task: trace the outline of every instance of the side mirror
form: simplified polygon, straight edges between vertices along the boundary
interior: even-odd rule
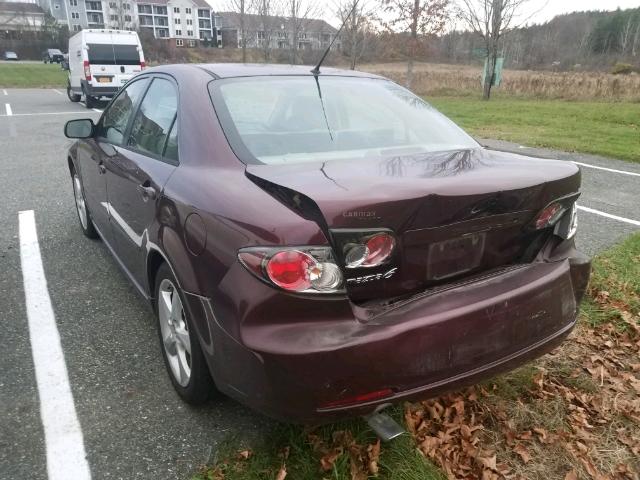
[[[75,120],[70,120],[65,124],[64,133],[67,138],[78,139],[91,138],[94,133],[95,125],[91,119],[79,119]]]

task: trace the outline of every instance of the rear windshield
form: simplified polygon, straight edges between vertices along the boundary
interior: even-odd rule
[[[391,81],[375,79],[329,76],[316,78],[312,76],[274,76],[213,81],[210,85],[210,91],[224,130],[236,153],[244,163],[278,164],[413,155],[431,152],[479,148],[478,144],[456,125],[420,98]]]
[[[140,58],[137,46],[135,45],[123,45],[101,44],[88,44],[88,59],[91,64],[114,65],[140,65]]]

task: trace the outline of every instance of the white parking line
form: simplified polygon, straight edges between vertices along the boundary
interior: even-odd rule
[[[55,112],[50,112],[28,113],[17,113],[19,114],[8,113],[8,115],[0,115],[0,117],[7,116],[29,116],[52,115],[59,115],[80,114],[86,112],[82,110],[77,111]]]
[[[48,480],[64,480],[68,479],[89,480],[91,476],[86,456],[81,428],[77,417],[58,331],[47,287],[37,235],[35,219],[33,210],[19,212],[19,224],[20,254],[30,339],[40,404],[40,410],[45,438]]]
[[[597,210],[586,207],[579,205],[577,208],[580,210],[597,215],[616,220],[622,222],[638,226],[640,226],[640,221],[630,219],[610,214]]]
[[[3,92],[4,96],[8,96],[8,93],[6,89],[3,89]]]
[[[9,103],[5,103],[6,115],[8,116],[12,116],[13,114],[11,107]]]
[[[62,95],[64,94],[60,91],[56,89],[51,89],[56,93]]]
[[[578,165],[583,166],[589,168],[607,171],[615,173],[623,174],[633,176],[639,176],[640,178],[640,173],[631,172],[627,171],[608,168],[604,167],[596,166],[595,165],[578,162],[572,162]]]

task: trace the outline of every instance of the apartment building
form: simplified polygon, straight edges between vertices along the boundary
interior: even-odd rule
[[[87,28],[101,29],[106,28],[147,31],[152,33],[155,37],[174,41],[177,47],[192,47],[203,41],[221,48],[222,42],[220,27],[220,17],[212,14],[212,9],[205,0],[37,0],[39,5],[45,10],[49,10],[57,21],[67,25],[72,32]]]
[[[175,45],[179,47],[193,47],[201,41],[211,42],[215,45],[221,44],[220,32],[215,26],[215,20],[216,16],[212,16],[212,9],[205,0],[136,0],[138,24],[141,31],[147,29],[152,32],[156,38],[167,38],[175,41]]]
[[[249,14],[245,14],[244,22],[245,26],[246,45],[250,48],[260,48],[267,45],[272,49],[289,49],[292,44],[299,50],[308,49],[317,50],[326,48],[337,34],[337,30],[322,19],[304,19],[298,20],[297,31],[297,38],[292,38],[293,26],[289,17],[275,16],[264,16]],[[224,46],[238,47],[242,46],[242,30],[240,26],[240,14],[233,12],[220,12],[221,22],[222,42]],[[336,48],[340,48],[340,38],[336,42]]]

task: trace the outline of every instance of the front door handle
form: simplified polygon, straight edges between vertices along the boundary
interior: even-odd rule
[[[144,183],[146,184],[138,185],[138,190],[142,195],[144,201],[148,201],[149,199],[154,200],[156,197],[156,189],[151,186],[147,185],[147,182]]]

